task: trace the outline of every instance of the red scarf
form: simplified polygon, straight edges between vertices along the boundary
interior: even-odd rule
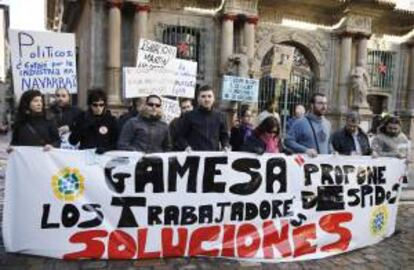
[[[279,153],[279,142],[278,137],[271,134],[265,133],[260,136],[260,139],[264,142],[266,147],[265,152],[268,153]]]

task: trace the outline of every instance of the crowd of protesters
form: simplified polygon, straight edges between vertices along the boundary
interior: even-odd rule
[[[214,89],[206,85],[199,89],[196,99],[198,106],[194,107],[191,99],[180,99],[181,116],[173,120],[169,125],[162,120],[162,98],[156,95],[150,95],[143,99],[134,99],[131,109],[118,119],[112,115],[108,107],[106,95],[101,89],[90,90],[88,94],[87,110],[83,111],[71,105],[70,94],[66,89],[57,89],[55,93],[55,102],[46,110],[43,96],[40,91],[32,90],[24,92],[20,99],[13,131],[9,152],[13,151],[13,146],[42,146],[45,151],[62,146],[65,141],[76,149],[94,149],[98,155],[112,150],[136,151],[148,153],[172,151],[243,151],[259,154],[268,153],[305,154],[313,158],[320,154],[361,155],[383,156],[402,158],[408,158],[409,142],[401,130],[401,120],[396,116],[387,116],[375,122],[376,128],[369,131],[374,134],[372,139],[361,129],[359,115],[355,112],[350,112],[345,116],[345,126],[333,132],[329,121],[325,116],[328,110],[328,100],[324,94],[316,93],[311,97],[307,113],[303,104],[295,105],[295,115],[286,122],[287,134],[282,139],[281,122],[275,101],[269,101],[262,112],[254,120],[252,108],[246,105],[241,106],[240,114],[236,125],[229,130],[225,114],[215,109]]]

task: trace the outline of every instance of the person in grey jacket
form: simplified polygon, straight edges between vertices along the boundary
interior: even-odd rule
[[[139,115],[128,120],[122,128],[118,143],[118,150],[136,151],[148,153],[171,151],[171,147],[169,137],[168,125],[161,120],[162,112],[161,106],[162,102],[161,98],[156,95],[149,95],[146,99],[145,105]]]
[[[310,112],[300,119],[295,122],[289,131],[285,140],[285,145],[292,153],[305,153],[311,157],[315,157],[319,154],[330,154],[331,152],[330,140],[331,126],[330,122],[324,117],[327,111],[327,99],[325,95],[321,93],[315,93],[310,100]]]

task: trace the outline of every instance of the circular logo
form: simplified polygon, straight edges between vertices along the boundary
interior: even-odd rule
[[[107,134],[108,132],[108,128],[105,126],[101,126],[99,129],[99,133],[103,135]]]
[[[71,202],[82,196],[84,192],[84,177],[80,174],[79,169],[66,167],[58,172],[57,174],[52,177],[52,188],[55,195],[58,199],[65,201]]]
[[[389,217],[388,209],[385,205],[381,205],[376,207],[372,210],[370,222],[370,230],[372,235],[375,236],[381,236],[385,234],[386,232],[387,227],[388,223],[388,215]]]

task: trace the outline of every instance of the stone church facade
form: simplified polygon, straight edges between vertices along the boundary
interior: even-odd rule
[[[274,0],[82,0],[73,1],[55,0],[48,2],[48,26],[51,30],[75,33],[78,51],[79,103],[84,106],[86,102],[86,89],[100,87],[107,90],[110,105],[116,110],[125,107],[126,102],[122,97],[122,67],[135,65],[139,38],[146,38],[177,46],[178,57],[198,62],[197,85],[211,84],[215,88],[219,97],[222,77],[227,72],[226,67],[230,57],[245,50],[249,61],[248,77],[260,79],[259,103],[254,105],[260,110],[268,99],[277,99],[281,111],[285,107],[291,113],[295,104],[306,104],[311,94],[315,92],[325,93],[329,100],[329,117],[336,127],[341,125],[343,116],[349,109],[358,110],[364,118],[363,126],[369,129],[373,115],[389,112],[401,115],[405,123],[404,131],[414,139],[414,45],[414,40],[411,36],[414,14],[408,11],[396,9],[395,1],[385,0],[317,0],[313,1],[305,0],[290,1]],[[282,44],[295,47],[295,61],[285,92],[282,82],[269,76],[274,44]],[[222,109],[232,111],[233,105],[227,102],[219,102]]]

